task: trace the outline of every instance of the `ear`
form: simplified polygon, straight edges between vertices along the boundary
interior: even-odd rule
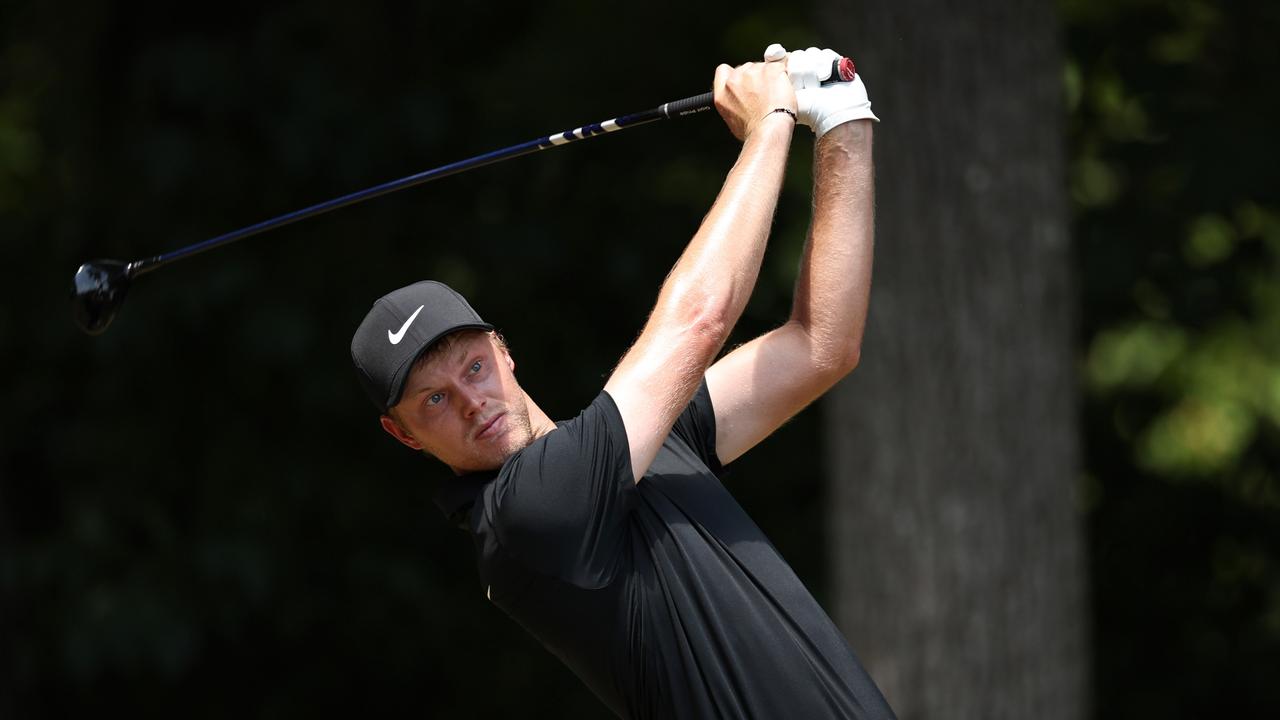
[[[423,446],[398,423],[395,419],[385,414],[380,417],[380,424],[385,431],[401,443],[414,450],[423,450]]]

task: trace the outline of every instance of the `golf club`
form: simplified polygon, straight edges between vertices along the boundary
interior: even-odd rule
[[[171,263],[244,238],[375,197],[475,168],[580,140],[659,120],[695,114],[713,108],[713,93],[702,94],[663,104],[655,108],[545,136],[455,162],[330,200],[166,253],[129,262],[105,259],[96,260],[82,264],[75,273],[72,292],[73,316],[78,326],[87,334],[96,335],[105,331],[118,311],[134,279]],[[828,83],[853,81],[856,67],[848,57],[834,62]]]

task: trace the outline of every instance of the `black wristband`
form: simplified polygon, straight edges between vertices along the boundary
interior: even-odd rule
[[[776,113],[786,113],[792,117],[793,121],[798,122],[798,118],[795,112],[787,108],[778,107],[772,110],[766,116]]]

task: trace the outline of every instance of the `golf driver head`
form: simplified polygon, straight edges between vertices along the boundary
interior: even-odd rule
[[[72,296],[74,318],[79,327],[89,335],[101,334],[111,322],[124,299],[130,284],[129,263],[113,260],[97,260],[80,265],[74,276]]]

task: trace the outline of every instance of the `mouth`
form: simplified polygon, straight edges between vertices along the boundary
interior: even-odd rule
[[[491,438],[502,432],[505,425],[502,421],[507,413],[503,412],[496,415],[484,424],[475,436],[477,440],[483,440]]]

